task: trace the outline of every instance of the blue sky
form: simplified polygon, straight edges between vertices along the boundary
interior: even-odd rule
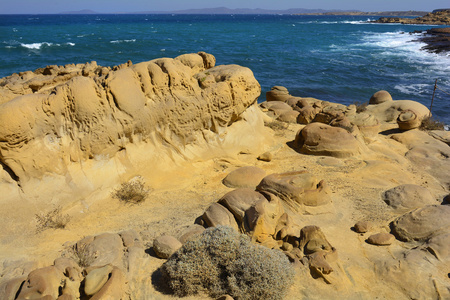
[[[193,8],[208,8],[217,7],[240,8],[288,9],[289,8],[330,9],[340,9],[347,10],[354,9],[364,11],[384,11],[407,10],[417,10],[430,11],[437,8],[445,8],[450,7],[449,0],[342,0],[318,0],[312,1],[278,0],[233,0],[229,1],[217,0],[167,0],[163,1],[147,0],[39,0],[0,0],[0,14],[21,13],[56,13],[66,11],[74,11],[84,9],[90,9],[95,11],[107,13],[116,12],[157,11],[165,11],[186,9]]]

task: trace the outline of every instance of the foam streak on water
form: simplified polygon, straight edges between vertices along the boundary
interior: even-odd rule
[[[238,64],[251,68],[262,87],[260,101],[264,100],[266,91],[276,84],[286,86],[293,95],[315,97],[320,99],[349,104],[355,101],[366,102],[374,92],[383,89],[388,90],[395,99],[412,99],[429,106],[436,78],[440,88],[450,92],[450,55],[439,55],[420,50],[425,44],[415,41],[420,36],[407,33],[416,30],[426,30],[432,26],[368,23],[368,17],[345,16],[322,16],[238,15],[232,16],[182,15],[110,15],[56,16],[0,16],[0,77],[27,70],[33,70],[47,65],[89,62],[95,60],[99,65],[112,66],[131,60],[135,63],[161,57],[174,57],[186,53],[205,51],[215,55],[218,64]],[[437,91],[432,113],[450,125],[450,96]]]

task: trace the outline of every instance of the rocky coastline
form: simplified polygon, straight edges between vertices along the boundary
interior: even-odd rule
[[[388,17],[382,17],[376,20],[370,22],[377,23],[391,23],[412,24],[435,25],[450,25],[450,9],[445,9],[429,13],[423,16],[412,19],[412,18]]]
[[[450,239],[450,132],[422,128],[431,115],[428,108],[413,100],[393,99],[389,92],[382,90],[362,100],[366,105],[344,105],[290,93],[286,87],[276,86],[266,93],[266,101],[258,104],[261,88],[250,69],[236,65],[217,65],[213,54],[200,52],[134,64],[130,61],[114,68],[98,66],[96,62],[62,66],[52,66],[0,78],[0,188],[2,209],[0,247],[0,299],[55,299],[59,300],[100,299],[299,299],[366,299],[449,299]],[[145,198],[134,202],[118,196],[124,187],[132,188],[125,195],[143,190]]]
[[[297,14],[300,15],[323,15],[328,16],[326,15],[333,16],[393,16],[400,17],[398,16],[411,17],[421,17],[427,14],[429,12],[423,11],[386,11],[372,12],[350,11],[339,11],[337,12],[333,12],[315,13],[311,13]]]
[[[446,27],[444,28],[434,28],[424,31],[416,31],[412,33],[418,33],[424,35],[417,40],[428,44],[421,49],[431,52],[438,53],[450,53],[450,27]]]

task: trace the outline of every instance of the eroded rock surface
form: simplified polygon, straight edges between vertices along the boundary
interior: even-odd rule
[[[162,58],[134,65],[128,64],[120,68],[106,72],[96,65],[55,67],[43,72],[5,78],[1,87],[0,132],[1,162],[14,178],[25,184],[29,178],[41,178],[46,174],[68,174],[72,163],[78,163],[95,158],[111,158],[134,143],[165,144],[175,153],[183,154],[186,146],[202,142],[208,135],[212,137],[237,120],[241,114],[255,102],[260,93],[260,86],[249,69],[235,65],[215,66],[214,56],[204,53],[182,55],[174,59]],[[19,90],[12,87],[20,85],[25,87]],[[60,74],[68,72],[70,76]],[[27,153],[33,153],[32,159]],[[40,84],[32,83],[39,80]]]
[[[316,155],[323,155],[337,157],[348,157],[356,155],[360,153],[360,146],[357,140],[346,130],[342,128],[334,127],[320,123],[310,123],[298,133],[294,142],[296,148],[302,153]]]
[[[450,220],[449,216],[450,210],[450,206],[444,205],[432,205],[417,209],[402,216],[395,220],[392,224],[393,232],[396,236],[398,238],[403,241],[426,241],[432,237],[446,232],[448,233],[450,229]]]

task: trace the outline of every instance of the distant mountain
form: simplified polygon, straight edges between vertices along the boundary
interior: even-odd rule
[[[83,14],[85,15],[88,14],[101,14],[101,13],[87,9],[82,9],[84,10],[74,11],[61,12],[58,14],[81,14],[79,15]]]
[[[294,8],[283,10],[272,10],[256,8],[256,9],[243,8],[235,9],[231,9],[224,7],[219,7],[215,8],[193,9],[171,11],[155,11],[135,12],[133,13],[140,14],[222,14],[226,15],[239,14],[304,14],[308,13],[313,14],[318,14],[330,12],[338,12],[341,10],[334,10],[312,9]],[[357,12],[356,10],[353,12]]]

